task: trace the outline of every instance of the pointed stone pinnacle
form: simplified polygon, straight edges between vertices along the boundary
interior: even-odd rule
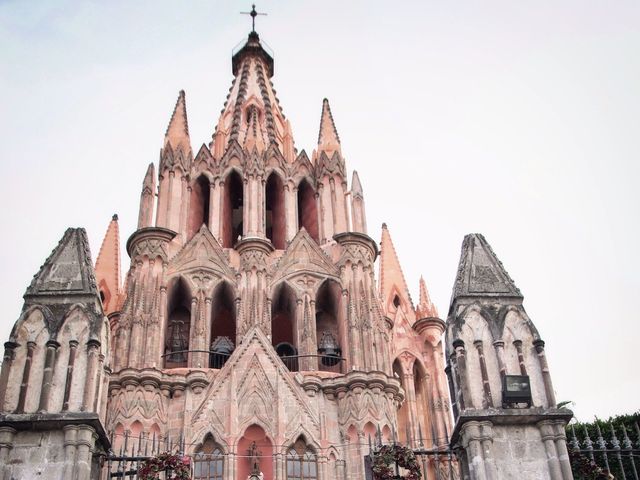
[[[341,153],[340,141],[330,108],[329,101],[325,98],[323,102],[318,140],[318,151],[319,153],[323,151],[330,157],[333,152]]]
[[[185,91],[180,89],[179,95],[167,128],[165,134],[165,140],[164,144],[165,148],[168,142],[174,150],[178,150],[180,147],[186,153],[191,151],[186,105]]]
[[[480,234],[470,234],[465,236],[463,243],[457,277],[454,286],[452,302],[457,298],[470,296],[475,297],[514,297],[523,298],[521,293],[484,237]]]

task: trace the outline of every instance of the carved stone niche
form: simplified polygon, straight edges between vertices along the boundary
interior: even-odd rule
[[[142,255],[146,255],[150,258],[161,257],[164,262],[168,262],[168,243],[178,234],[169,229],[158,227],[147,227],[135,231],[128,239],[126,245],[127,252],[132,259]]]

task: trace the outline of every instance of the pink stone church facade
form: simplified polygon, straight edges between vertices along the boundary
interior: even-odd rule
[[[464,409],[466,381],[472,384],[459,360],[461,339],[454,342],[446,361],[443,343],[444,323],[430,299],[424,280],[420,281],[418,303],[412,301],[388,228],[383,225],[380,243],[368,235],[363,188],[355,170],[349,180],[338,133],[327,99],[322,104],[318,144],[311,157],[295,148],[291,125],[284,115],[272,83],[273,60],[254,31],[232,60],[234,78],[211,142],[194,151],[189,133],[185,92],[180,92],[166,131],[158,165],[150,164],[143,180],[137,229],[125,243],[132,263],[121,279],[120,238],[117,215],[112,219],[93,269],[84,230],[70,228],[27,290],[24,309],[7,344],[0,381],[0,465],[4,478],[98,478],[106,474],[98,459],[107,451],[130,454],[160,446],[194,456],[196,479],[244,480],[252,475],[251,446],[257,445],[260,471],[265,479],[359,479],[365,477],[363,457],[369,453],[369,441],[398,442],[414,448],[447,449],[452,434],[464,437],[466,429],[452,421],[445,364],[449,364],[451,385],[459,409]],[[535,372],[540,408],[554,408],[555,399],[543,393],[551,389],[532,347],[523,354]],[[49,444],[45,469],[36,477],[34,454],[22,447],[36,436]],[[492,252],[485,265],[498,281],[511,282]],[[436,463],[425,462],[425,478],[435,478]],[[469,478],[488,478],[473,472],[478,464],[474,456]],[[547,430],[567,420],[559,413]],[[475,402],[477,408],[488,408],[486,397]],[[478,386],[487,383],[474,366]],[[531,344],[538,339],[536,331],[526,337]],[[496,293],[490,288],[481,294],[490,297]]]

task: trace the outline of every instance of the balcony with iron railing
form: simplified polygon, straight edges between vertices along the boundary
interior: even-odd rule
[[[279,358],[290,372],[309,371],[318,371],[329,372],[337,374],[346,374],[345,359],[337,355],[326,355],[316,354],[314,355],[279,355]],[[209,357],[207,367],[211,369],[221,369],[232,355],[232,353],[223,353],[206,350],[195,350],[181,350],[168,352],[162,355],[164,362],[165,368],[189,368],[189,356],[195,354],[204,354],[205,358]]]

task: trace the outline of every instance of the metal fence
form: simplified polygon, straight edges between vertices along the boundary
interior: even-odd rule
[[[602,472],[603,478],[622,480],[639,480],[640,462],[640,428],[636,420],[631,431],[623,423],[615,426],[611,424],[601,424],[597,422],[588,429],[586,425],[570,426],[568,434],[571,451],[574,478],[578,480],[585,477],[585,472]]]

